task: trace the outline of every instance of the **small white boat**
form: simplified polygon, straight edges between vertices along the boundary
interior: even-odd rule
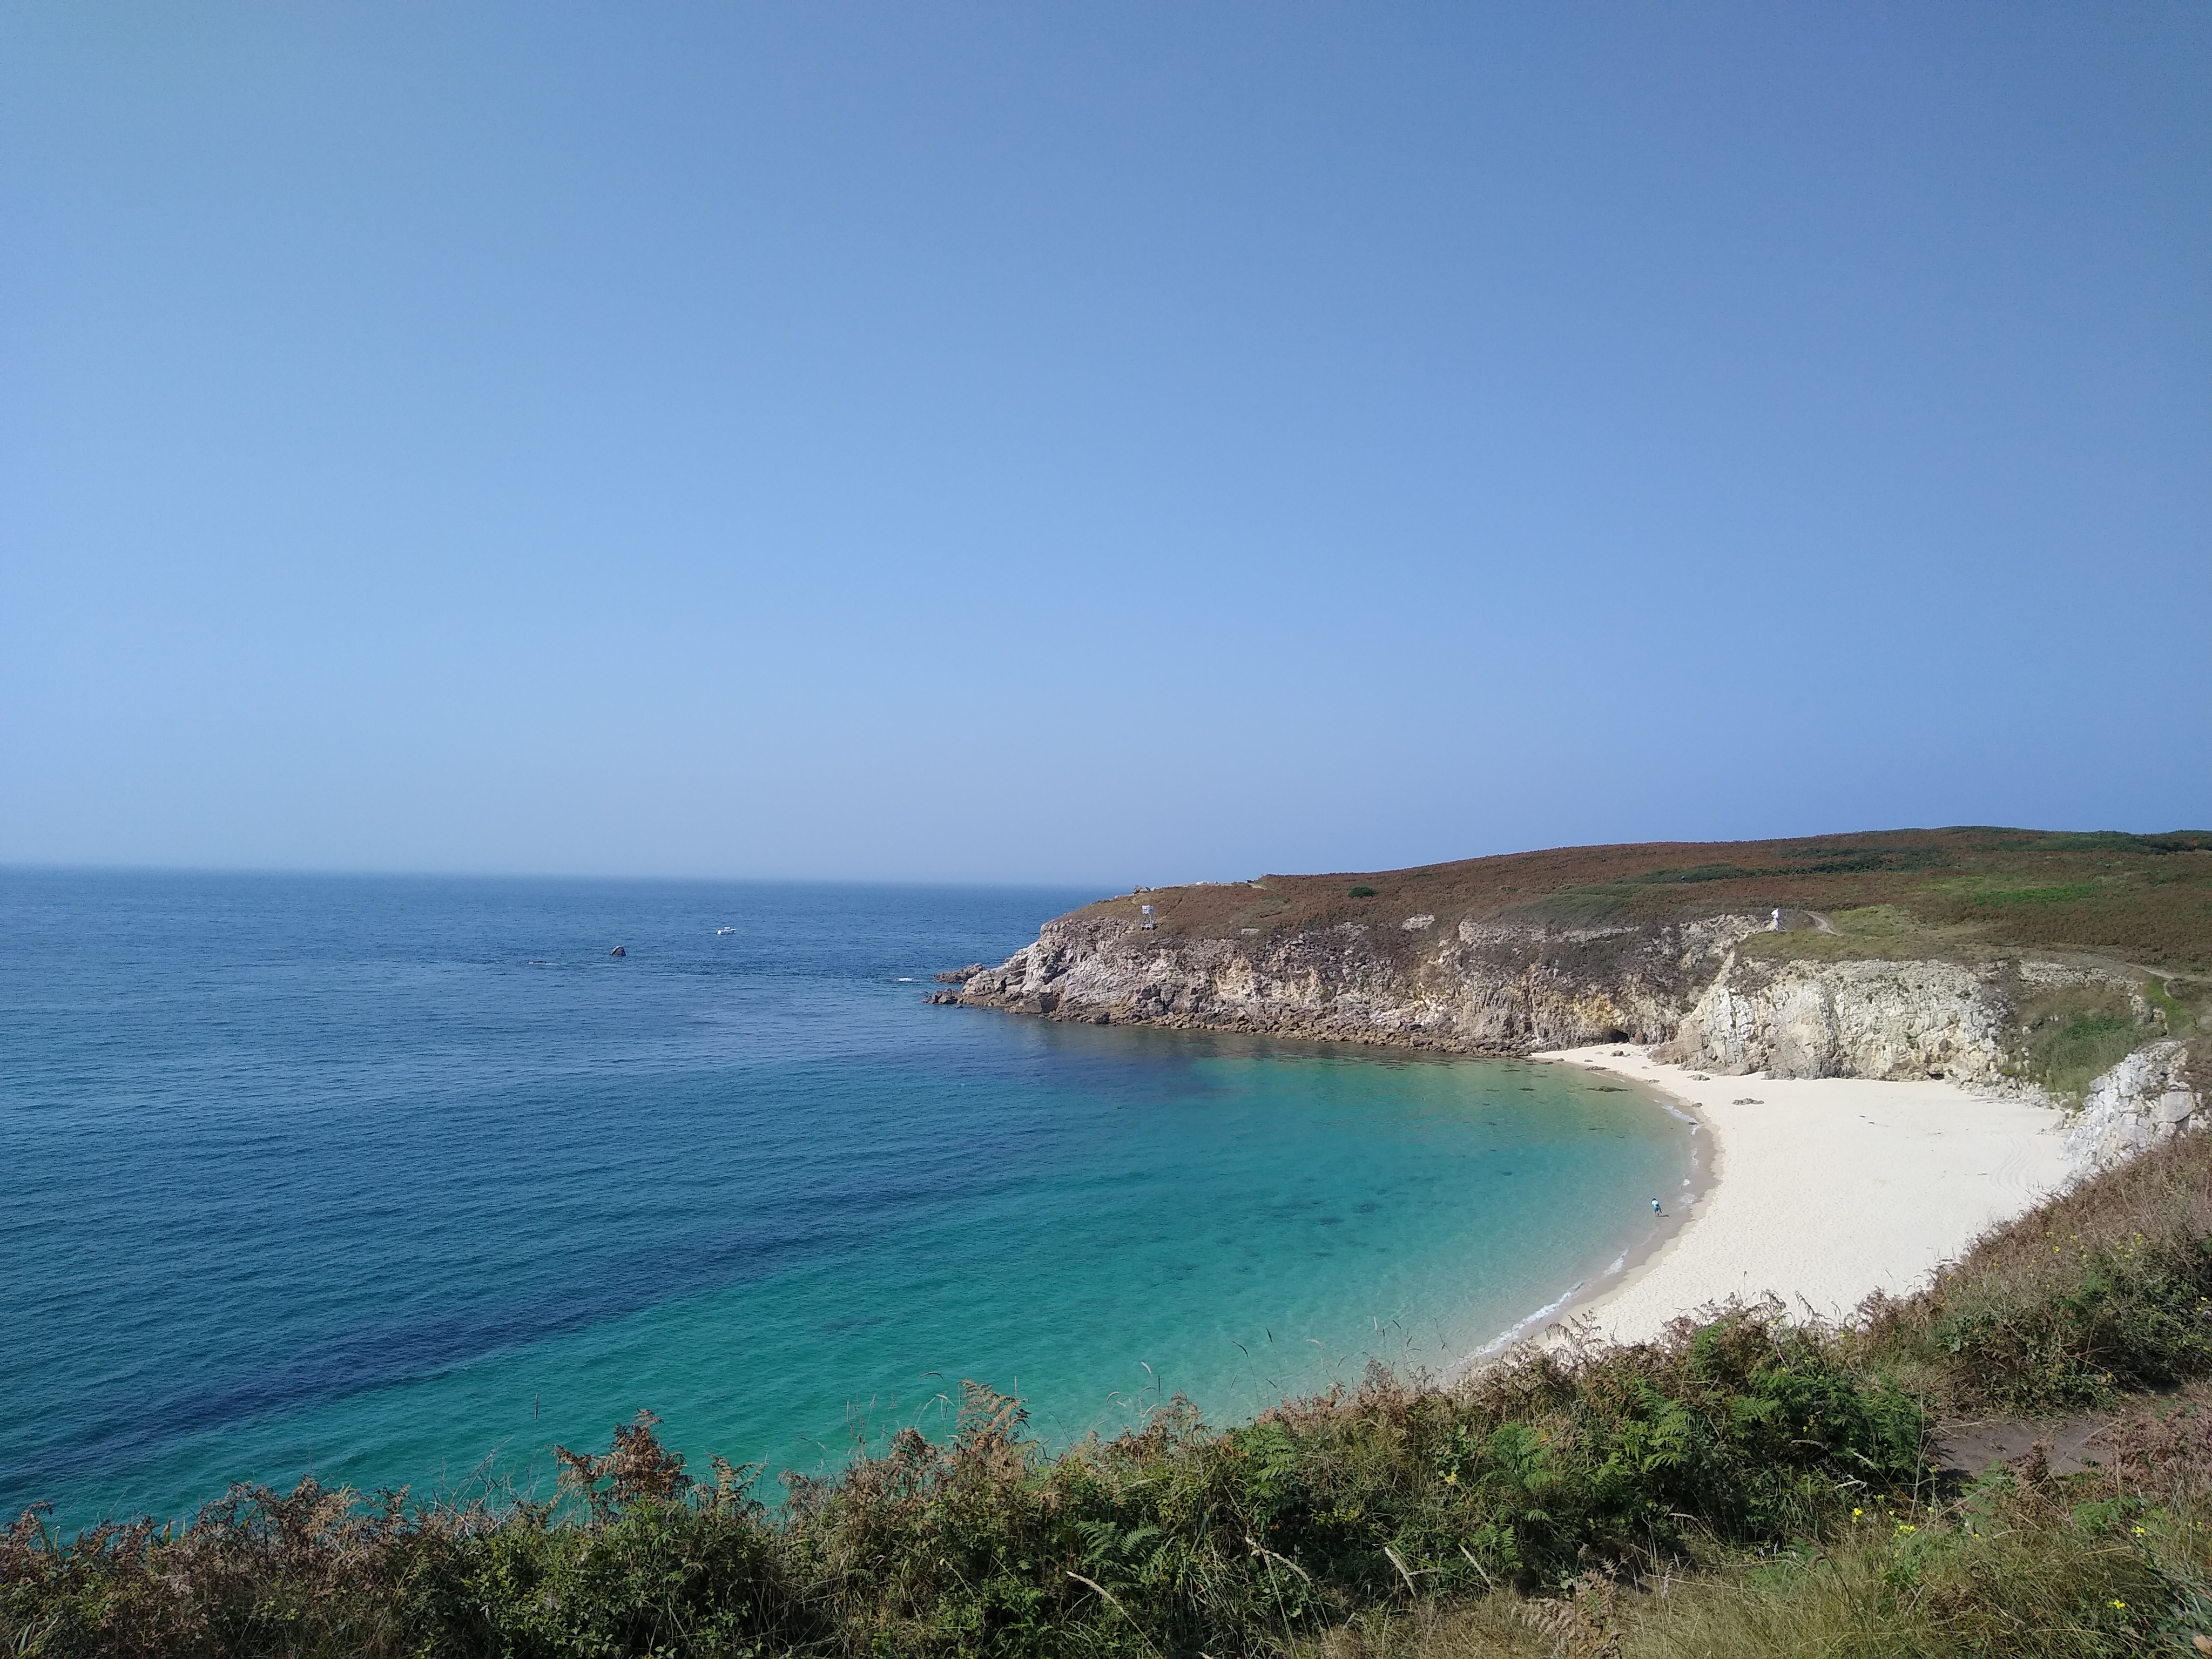
[[[717,928],[714,933],[719,936],[731,933],[736,931],[733,927],[724,926]]]

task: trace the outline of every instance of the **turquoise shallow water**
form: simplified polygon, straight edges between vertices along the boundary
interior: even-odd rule
[[[724,884],[443,881],[64,873],[0,872],[0,1161],[7,1201],[0,1214],[0,1509],[51,1500],[67,1525],[112,1512],[180,1513],[237,1478],[457,1490],[485,1477],[548,1485],[551,1444],[593,1445],[642,1406],[686,1453],[818,1471],[907,1423],[940,1431],[965,1376],[1020,1395],[1051,1439],[1117,1428],[1179,1390],[1221,1422],[1385,1363],[1436,1368],[1467,1353],[1649,1237],[1650,1197],[1678,1189],[1691,1164],[1687,1127],[1638,1097],[1557,1068],[1036,1022],[923,1004],[935,968],[1006,953],[1085,892]]]

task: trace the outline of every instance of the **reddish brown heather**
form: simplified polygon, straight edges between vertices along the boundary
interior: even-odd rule
[[[1889,905],[1926,928],[1952,930],[1990,945],[2097,951],[2162,969],[2212,969],[2212,830],[2148,836],[1955,828],[1893,830],[1765,842],[1643,844],[1548,849],[1377,872],[1262,877],[1256,881],[1162,888],[1102,901],[1081,913],[1130,914],[1138,902],[1152,902],[1163,933],[1227,938],[1245,928],[1301,931],[1348,922],[1376,926],[1422,912],[1455,921],[1464,917],[1632,922],[1778,908],[1826,912]]]

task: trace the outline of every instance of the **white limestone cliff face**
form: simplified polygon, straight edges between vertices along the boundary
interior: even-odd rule
[[[1992,986],[1972,969],[1943,962],[1739,962],[1732,957],[1685,1019],[1662,1056],[1675,1063],[1731,1076],[1759,1072],[1787,1078],[1855,1076],[1885,1079],[1940,1076],[1980,1081],[1995,1076],[2002,1064],[2005,1005]]]
[[[1994,1084],[2003,1076],[2008,1026],[2024,994],[2068,986],[2101,986],[2137,995],[2132,981],[2098,968],[2034,960],[2006,959],[1977,965],[1929,960],[1741,960],[1732,953],[1660,1055],[1669,1061],[1715,1073],[1805,1079],[1838,1076],[1899,1079],[1939,1077],[1966,1083]]]
[[[2066,1150],[2078,1167],[2091,1170],[2109,1166],[2167,1136],[2212,1127],[2212,1105],[2191,1077],[2189,1044],[2167,1039],[2142,1047],[2095,1080],[2087,1094],[2081,1111],[2066,1134]]]

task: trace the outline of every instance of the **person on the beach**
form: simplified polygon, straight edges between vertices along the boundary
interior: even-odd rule
[[[1655,1197],[1652,1200],[1652,1207],[1655,1216],[1662,1213],[1661,1201]]]

